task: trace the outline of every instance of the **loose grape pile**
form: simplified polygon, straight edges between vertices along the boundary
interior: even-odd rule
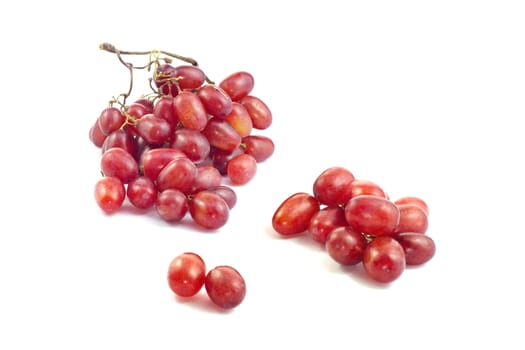
[[[336,166],[324,170],[313,182],[313,193],[303,192],[294,193],[282,202],[272,217],[272,225],[276,232],[287,237],[306,234],[324,247],[331,258],[340,265],[355,265],[362,263],[367,275],[377,282],[386,283],[394,281],[404,272],[406,265],[421,265],[433,258],[436,249],[434,240],[427,235],[429,208],[426,202],[418,197],[408,196],[392,201],[379,185],[371,181],[355,178],[353,173],[343,167]]]
[[[168,286],[177,296],[185,298],[193,297],[204,287],[207,295],[213,303],[223,309],[232,309],[241,304],[245,297],[246,293],[246,282],[240,273],[234,267],[227,265],[219,265],[207,271],[205,262],[200,255],[192,252],[185,252],[175,257],[170,263],[167,276]]]
[[[163,51],[151,51],[143,52],[119,50],[109,43],[100,44],[101,49],[115,54],[121,63],[130,71],[130,82],[128,91],[113,98],[96,119],[89,131],[90,141],[102,151],[100,169],[103,176],[95,185],[95,200],[99,207],[108,214],[114,213],[122,207],[127,200],[131,205],[141,210],[155,210],[161,218],[169,222],[179,222],[189,213],[194,222],[205,229],[218,229],[226,223],[238,197],[231,186],[247,184],[256,174],[257,164],[263,162],[273,154],[275,146],[271,138],[251,131],[267,129],[272,123],[272,113],[263,100],[252,94],[254,79],[250,73],[242,71],[232,73],[217,84],[210,80],[193,59]],[[141,95],[132,102],[128,102],[134,86],[134,73],[138,68],[151,72],[147,82],[152,92]],[[138,66],[124,60],[124,56],[148,56],[147,64]],[[173,64],[173,59],[185,61],[180,65]]]

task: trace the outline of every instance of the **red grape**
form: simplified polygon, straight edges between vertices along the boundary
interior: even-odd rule
[[[253,179],[256,173],[257,167],[257,163],[254,157],[250,155],[246,154],[241,154],[231,159],[228,163],[226,171],[229,178],[233,184],[238,185],[243,185],[247,183]]]
[[[350,185],[354,180],[354,175],[348,170],[342,167],[332,167],[323,171],[315,180],[313,186],[313,190],[314,196],[318,199],[320,203],[331,206],[338,205],[345,205],[351,197],[351,189]]]
[[[122,182],[126,184],[135,178],[139,175],[139,171],[137,162],[133,156],[122,148],[117,147],[113,147],[104,152],[101,159],[101,167],[102,173],[106,176],[111,176],[118,177]]]
[[[186,156],[183,152],[177,149],[169,148],[154,148],[146,151],[142,154],[141,161],[141,167],[143,172],[145,176],[149,177],[151,180],[156,181],[161,170],[170,162],[175,159],[180,158],[185,158]]]
[[[190,214],[194,221],[197,224],[204,228],[213,230],[221,227],[225,225],[229,217],[229,207],[225,200],[218,194],[212,191],[205,190],[196,193],[190,197],[189,204],[189,208]]]
[[[364,252],[367,245],[367,241],[364,235],[349,226],[341,226],[332,230],[328,236],[325,245],[327,251],[330,257],[337,262],[343,265],[355,265],[361,262],[363,257]]]
[[[395,231],[396,233],[409,232],[426,233],[428,226],[428,219],[427,215],[423,209],[419,206],[410,204],[401,204],[397,205],[400,215],[400,219]]]
[[[375,236],[393,235],[398,224],[400,215],[398,207],[388,199],[371,195],[361,195],[351,199],[345,207],[345,214],[348,224],[358,231]]]
[[[98,120],[99,126],[101,131],[106,135],[108,135],[122,127],[126,119],[119,109],[115,107],[106,107],[101,113]]]
[[[158,117],[153,114],[147,114],[142,116],[135,127],[136,127],[137,132],[145,141],[151,145],[158,146],[163,144],[170,138],[172,129],[169,122],[162,118]]]
[[[373,239],[368,244],[364,251],[363,258],[363,266],[370,277],[379,282],[384,283],[388,283],[393,281],[401,275],[405,269],[406,263],[404,250],[400,243],[393,238],[388,236],[381,236]]]
[[[181,220],[185,216],[188,211],[188,203],[187,198],[184,193],[176,189],[166,189],[158,194],[156,200],[155,204],[155,208],[160,217],[166,221],[171,222],[177,222]]]
[[[244,152],[254,157],[258,163],[262,162],[271,157],[274,152],[275,148],[274,142],[270,138],[266,136],[258,135],[248,135],[242,139],[242,144],[240,145],[244,148]]]
[[[435,248],[435,243],[432,238],[427,235],[419,233],[411,232],[403,232],[393,237],[401,244],[402,248],[403,247],[406,259],[406,265],[420,265],[425,263],[432,259],[435,254],[436,246]]]
[[[209,187],[207,190],[215,193],[222,197],[225,201],[230,209],[232,209],[236,204],[237,200],[237,196],[234,190],[231,188],[227,186],[223,185],[219,185],[217,186]]]
[[[222,150],[213,146],[210,150],[210,155],[212,162],[213,166],[217,168],[222,175],[227,175],[227,166],[229,161],[235,157],[239,155],[244,153],[243,149],[240,146],[231,151]]]
[[[219,117],[223,117],[227,115],[231,112],[232,108],[232,101],[229,95],[223,90],[219,87],[211,84],[207,84],[199,88],[197,92],[198,97],[200,98],[207,112],[212,116]]]
[[[205,80],[205,75],[203,71],[198,67],[190,65],[181,65],[174,68],[171,73],[175,78],[181,90],[190,90],[199,88],[203,84]]]
[[[211,145],[222,150],[230,152],[239,147],[241,143],[241,137],[238,133],[226,120],[214,117],[208,121],[206,126],[202,132],[206,137]]]
[[[169,288],[177,295],[183,297],[190,297],[196,295],[202,288],[206,280],[206,267],[202,258],[197,254],[189,252],[185,252],[177,256],[171,261],[169,265],[167,277]]]
[[[155,116],[166,120],[174,131],[179,121],[177,114],[175,113],[174,104],[173,105],[174,100],[172,96],[161,96],[157,101],[154,106],[153,112],[152,112]]]
[[[127,189],[126,193],[129,200],[132,205],[138,208],[143,209],[148,209],[154,205],[157,197],[157,191],[156,186],[152,180],[147,177],[143,176],[139,176],[128,183]]]
[[[100,128],[99,121],[98,117],[95,122],[91,127],[89,131],[89,138],[93,144],[97,147],[102,147],[103,144],[107,136],[104,134]]]
[[[308,193],[298,192],[290,196],[282,202],[275,212],[272,218],[272,225],[275,231],[282,235],[286,236],[293,235],[305,232],[307,229],[312,217],[320,210],[320,205],[317,199]]]
[[[210,165],[203,165],[198,167],[197,166],[197,171],[191,192],[193,193],[210,188],[211,187],[215,187],[221,185],[222,176],[218,170],[214,167]]]
[[[156,67],[153,78],[154,82],[158,89],[160,95],[176,96],[179,90],[178,85],[175,74],[175,68],[169,64],[163,64]]]
[[[222,265],[212,269],[206,274],[205,283],[205,287],[207,294],[212,302],[223,309],[231,309],[236,307],[241,304],[245,297],[246,293],[246,283],[243,277],[237,270],[230,266]]]
[[[351,198],[361,195],[373,195],[381,197],[386,198],[386,195],[384,191],[380,186],[373,182],[368,180],[356,179],[350,183]]]
[[[347,224],[343,207],[335,206],[328,206],[314,214],[309,223],[307,230],[308,235],[315,241],[320,243],[325,244],[327,237],[334,228],[342,226],[346,226]]]
[[[266,104],[259,98],[251,95],[249,95],[244,97],[239,101],[246,109],[252,120],[253,126],[256,129],[267,129],[272,123],[273,119],[272,114],[270,110]]]
[[[126,131],[122,129],[118,129],[113,132],[107,136],[102,146],[102,153],[104,153],[109,149],[114,147],[118,147],[123,149],[132,155],[136,154],[138,146],[137,145],[137,140],[130,134]]]
[[[197,174],[197,167],[191,160],[186,157],[180,157],[169,162],[159,173],[157,179],[157,186],[159,191],[163,191],[169,188],[177,189],[186,194],[190,193]]]
[[[245,137],[251,134],[253,126],[252,120],[246,108],[241,104],[237,102],[233,102],[231,112],[223,117],[237,132],[241,137]]]
[[[119,178],[111,176],[105,176],[97,181],[95,185],[95,189],[94,193],[96,202],[101,209],[106,213],[110,214],[118,210],[122,205],[124,201],[126,194],[125,187],[123,183]]]
[[[411,204],[419,206],[425,212],[428,217],[429,213],[429,208],[426,202],[420,198],[419,197],[411,196],[406,196],[398,199],[394,202],[396,205],[407,204]]]
[[[227,77],[220,82],[219,87],[225,91],[230,97],[233,101],[237,101],[246,96],[251,92],[254,86],[254,78],[249,72],[240,71],[232,74]]]
[[[174,99],[174,108],[181,124],[186,128],[202,131],[206,126],[208,119],[208,115],[204,106],[200,99],[195,93],[188,91],[181,91]]]
[[[180,150],[185,153],[187,157],[195,163],[200,163],[208,157],[210,150],[210,144],[207,138],[200,131],[191,129],[183,128],[178,128],[173,134],[170,143],[171,148],[174,148]]]

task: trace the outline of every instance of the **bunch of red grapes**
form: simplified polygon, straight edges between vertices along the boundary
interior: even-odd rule
[[[200,255],[192,252],[184,252],[173,259],[169,265],[167,277],[168,285],[175,295],[184,298],[194,297],[204,287],[207,295],[213,303],[223,309],[233,309],[242,303],[246,294],[246,282],[240,273],[233,267],[229,265],[219,265],[209,270],[206,269],[206,264]]]
[[[429,208],[426,202],[419,197],[407,196],[393,201],[379,185],[371,181],[355,178],[352,172],[343,167],[332,167],[323,171],[315,180],[313,186],[313,193],[301,192],[293,194],[284,200],[272,216],[272,226],[281,236],[293,236],[305,234],[315,241],[324,246],[330,257],[336,262],[342,265],[357,265],[361,262],[367,274],[375,281],[386,283],[396,280],[404,271],[407,265],[421,265],[427,262],[434,256],[436,248],[433,239],[427,235]]]
[[[193,59],[161,51],[141,52],[120,51],[110,44],[101,44],[101,49],[114,53],[130,72],[130,90],[112,99],[107,107],[102,110],[89,132],[89,139],[102,151],[100,169],[103,176],[95,185],[95,199],[99,207],[106,213],[113,213],[120,209],[127,199],[131,205],[142,210],[154,208],[161,218],[170,222],[179,222],[189,213],[194,222],[205,229],[217,229],[227,222],[230,210],[236,205],[237,197],[231,185],[245,185],[256,175],[257,164],[269,158],[274,153],[274,143],[268,136],[253,134],[252,130],[265,130],[272,124],[272,113],[264,101],[253,95],[254,79],[250,73],[243,71],[235,72],[216,84],[209,80]],[[152,71],[149,82],[152,92],[144,95],[129,104],[127,100],[134,85],[133,74],[134,69],[147,69]],[[123,60],[124,55],[148,55],[149,59],[146,65],[139,67]],[[192,64],[173,65],[172,57]]]

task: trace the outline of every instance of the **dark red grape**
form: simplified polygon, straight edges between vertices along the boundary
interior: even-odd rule
[[[180,191],[176,189],[167,189],[159,193],[158,193],[155,204],[155,208],[160,217],[166,221],[171,222],[177,222],[181,220],[185,216],[189,209],[186,195]]]
[[[432,238],[427,235],[419,233],[411,232],[403,232],[393,237],[401,244],[402,248],[403,247],[406,259],[406,265],[420,265],[425,263],[432,259],[435,254],[436,248],[435,243]]]
[[[169,162],[159,173],[157,179],[157,186],[159,191],[163,191],[167,189],[177,189],[186,194],[190,194],[197,172],[197,167],[191,160],[186,157],[180,157]]]
[[[114,107],[106,107],[101,113],[98,119],[99,126],[101,131],[106,135],[110,135],[113,131],[117,130],[123,126],[126,120],[125,116],[121,112],[118,108]]]
[[[237,200],[237,196],[234,190],[230,187],[223,185],[217,185],[219,186],[209,187],[207,190],[215,193],[222,197],[225,201],[230,209],[232,209],[236,204]]]
[[[242,139],[242,146],[246,154],[249,154],[255,158],[258,163],[262,162],[271,157],[275,150],[275,146],[273,140],[266,136],[260,135],[248,135]]]
[[[325,245],[326,249],[330,257],[337,262],[343,265],[355,265],[361,262],[363,257],[364,252],[367,245],[367,241],[363,234],[355,230],[349,226],[341,226],[332,230],[328,236]]]
[[[203,161],[208,157],[210,150],[210,144],[207,138],[200,131],[186,128],[178,128],[172,135],[170,143],[170,147],[180,150],[185,153],[187,157],[195,163],[199,163]]]
[[[363,265],[367,274],[375,280],[382,283],[388,283],[393,281],[401,275],[405,269],[406,263],[404,250],[400,243],[390,236],[381,236],[373,239],[366,247],[363,256]]]
[[[236,307],[241,304],[245,297],[246,293],[246,283],[243,277],[237,270],[230,266],[222,265],[212,269],[206,274],[205,283],[205,287],[207,294],[212,302],[223,309],[231,309]]]
[[[343,207],[335,206],[328,206],[319,211],[313,215],[309,223],[307,230],[308,235],[315,241],[322,244],[325,244],[327,237],[333,229],[337,227],[344,226],[348,225],[347,224]]]
[[[222,150],[230,152],[239,147],[242,139],[235,129],[225,120],[217,117],[212,117],[208,122],[206,126],[202,132],[206,137],[211,145]]]
[[[118,129],[113,132],[107,136],[102,146],[102,154],[106,151],[111,148],[118,147],[123,149],[132,155],[136,154],[137,150],[137,140],[130,134],[126,131],[122,129]]]
[[[229,217],[229,207],[225,200],[218,194],[211,191],[205,190],[196,193],[190,197],[189,204],[189,211],[195,223],[204,228],[212,230],[217,229],[225,225]]]
[[[107,136],[105,135],[104,134],[100,128],[99,121],[98,117],[95,122],[91,127],[89,131],[89,138],[92,143],[97,147],[101,148]]]
[[[198,97],[200,98],[207,112],[212,116],[219,117],[223,117],[227,115],[231,112],[232,108],[232,101],[229,95],[223,90],[219,87],[211,84],[207,84],[199,88],[197,92]]]

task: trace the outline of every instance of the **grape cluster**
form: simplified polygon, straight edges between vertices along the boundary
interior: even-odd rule
[[[434,256],[436,248],[433,239],[427,235],[429,208],[425,201],[416,196],[406,196],[393,201],[379,185],[369,180],[355,178],[352,172],[345,168],[336,166],[326,169],[318,175],[313,184],[313,193],[303,192],[294,193],[282,202],[272,217],[272,225],[276,232],[287,237],[305,234],[323,246],[334,261],[342,265],[355,265],[362,263],[366,272],[373,280],[383,283],[392,282],[400,276],[408,265],[420,265],[426,263]]]
[[[217,84],[210,80],[193,59],[161,51],[140,52],[122,51],[109,44],[102,44],[100,48],[115,54],[131,73],[129,91],[113,98],[101,112],[88,132],[92,143],[102,150],[100,169],[103,176],[95,185],[95,200],[99,207],[108,214],[118,211],[127,199],[131,205],[142,210],[154,208],[161,218],[169,222],[178,222],[189,213],[194,222],[206,229],[217,229],[226,223],[238,197],[231,186],[247,184],[256,175],[257,165],[273,155],[275,145],[270,137],[253,133],[253,130],[266,130],[272,123],[272,113],[264,101],[252,94],[254,79],[250,73],[242,71],[232,73]],[[127,101],[134,86],[133,73],[135,69],[146,69],[152,72],[148,80],[152,92],[142,95],[131,103]],[[148,55],[148,63],[142,66],[136,66],[122,58],[127,55]],[[172,58],[183,60],[185,64],[175,65]]]
[[[207,271],[205,262],[198,254],[191,252],[185,252],[175,257],[170,263],[167,275],[168,286],[174,294],[180,297],[186,298],[195,296],[204,286],[207,295],[213,303],[223,309],[232,309],[241,304],[245,297],[246,293],[246,282],[240,273],[234,267],[227,265],[219,265]]]

